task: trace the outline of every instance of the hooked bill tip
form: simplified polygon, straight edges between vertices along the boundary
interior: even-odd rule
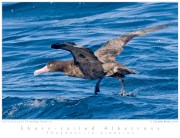
[[[34,71],[34,76],[37,76],[38,75],[37,71],[38,70]]]

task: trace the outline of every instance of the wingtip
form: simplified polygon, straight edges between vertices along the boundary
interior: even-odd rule
[[[56,44],[52,44],[51,47],[51,48],[56,49],[58,49],[59,46],[58,43],[54,43]]]
[[[179,25],[175,22],[171,23],[167,23],[166,26],[166,27],[171,26],[172,26],[176,25],[174,26]]]
[[[61,43],[56,43],[51,45],[51,48],[55,49],[59,49],[63,47],[69,45],[73,45],[71,46],[77,45],[73,42],[65,42]]]
[[[162,26],[166,27],[170,26],[174,23],[167,23],[169,24],[165,24]]]
[[[164,28],[177,24],[175,23],[168,23],[160,26],[162,26],[162,28]]]
[[[51,48],[55,49],[59,49],[64,47],[65,46],[67,45],[64,43],[54,43],[56,44],[52,44],[51,47]]]

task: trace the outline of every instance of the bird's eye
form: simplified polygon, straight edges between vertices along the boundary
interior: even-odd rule
[[[54,64],[49,64],[50,67],[54,66],[52,65]]]

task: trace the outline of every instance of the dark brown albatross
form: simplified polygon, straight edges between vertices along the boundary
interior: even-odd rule
[[[70,42],[58,43],[51,45],[51,48],[57,49],[61,49],[69,51],[73,56],[74,59],[69,61],[57,61],[59,60],[49,62],[46,66],[41,69],[35,71],[33,75],[38,75],[42,73],[49,72],[63,72],[68,75],[70,76],[93,80],[94,79],[98,79],[98,80],[95,87],[95,94],[96,94],[101,91],[100,90],[100,84],[101,80],[105,77],[113,77],[119,80],[120,80],[122,87],[122,91],[121,95],[125,96],[126,94],[124,86],[124,82],[122,78],[129,74],[137,74],[138,72],[127,67],[117,62],[115,58],[122,52],[125,45],[132,39],[137,36],[141,36],[147,34],[145,33],[152,32],[166,27],[170,24],[165,24],[167,25],[162,25],[132,32],[117,37],[113,39],[108,41],[100,48],[96,51],[94,53],[91,49],[83,47],[77,46],[74,42]]]

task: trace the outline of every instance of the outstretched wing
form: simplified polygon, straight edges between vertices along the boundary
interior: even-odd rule
[[[110,40],[107,42],[100,48],[95,52],[95,54],[98,58],[100,61],[105,62],[111,61],[111,62],[115,61],[115,59],[123,50],[125,45],[132,39],[137,36],[141,36],[146,34],[146,33],[155,31],[166,27],[170,25],[168,24],[164,24],[166,25],[162,25],[154,27],[141,30],[135,31],[136,32],[131,32],[115,38],[111,40]]]
[[[74,59],[74,64],[78,66],[84,74],[85,78],[90,79],[96,79],[100,77],[104,76],[104,70],[103,72],[102,62],[98,60],[98,59],[94,54],[94,53],[91,49],[87,48],[81,47],[76,46],[76,44],[72,42],[66,42],[62,43],[57,43],[52,45],[51,48],[57,49],[61,49],[69,51],[73,55]]]

